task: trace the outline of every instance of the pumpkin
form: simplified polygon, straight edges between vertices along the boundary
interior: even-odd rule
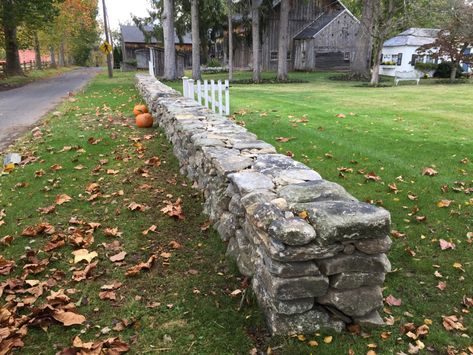
[[[137,127],[143,128],[147,128],[152,127],[153,123],[153,118],[151,114],[147,113],[143,113],[136,116],[136,119],[135,119]]]
[[[135,116],[137,116],[141,114],[148,113],[148,109],[147,109],[146,105],[142,104],[138,104],[134,106],[133,112]]]

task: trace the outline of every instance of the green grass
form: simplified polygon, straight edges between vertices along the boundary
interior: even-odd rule
[[[400,326],[411,321],[420,326],[426,318],[433,321],[428,335],[422,341],[436,352],[445,354],[448,346],[464,350],[473,344],[471,339],[472,317],[462,305],[463,296],[473,297],[472,260],[473,247],[466,234],[473,231],[473,195],[454,191],[454,187],[473,188],[473,113],[471,105],[473,85],[411,85],[404,83],[398,87],[368,88],[355,83],[329,80],[330,73],[292,73],[289,78],[309,80],[309,83],[277,85],[231,85],[232,109],[235,119],[264,140],[276,146],[281,153],[293,154],[295,159],[305,163],[320,173],[325,179],[337,182],[362,201],[371,201],[391,211],[393,229],[405,233],[405,237],[395,238],[389,257],[393,264],[393,272],[388,275],[384,293],[402,299],[402,307],[387,307],[396,319],[395,325],[372,331],[367,339],[344,334],[335,337],[330,347],[316,349],[323,353],[338,354],[347,352],[350,347],[358,354],[368,351],[367,344],[376,343],[378,353],[382,354],[408,350],[408,342],[415,343],[400,332]],[[453,315],[462,316],[464,325],[469,329],[464,332],[446,331],[442,325],[442,316]],[[306,353],[311,350],[302,343],[297,344],[289,342],[284,349],[293,353]],[[454,250],[440,250],[439,238],[457,244]],[[422,176],[423,167],[434,167],[438,172],[437,177]],[[375,172],[383,180],[379,182],[366,181],[364,174]],[[449,208],[438,208],[437,203],[442,200],[454,200]],[[386,331],[393,332],[388,340],[380,339],[380,333]],[[446,281],[447,287],[443,292],[436,287],[439,281]],[[251,72],[236,73],[236,78],[250,78]],[[294,138],[285,144],[277,142],[276,137]],[[342,167],[354,169],[352,173],[339,173]],[[426,222],[418,222],[415,216],[426,216]],[[397,187],[397,194],[387,186],[394,183]],[[453,267],[454,263],[461,263],[464,271]],[[417,200],[409,200],[408,194],[419,196]],[[435,270],[444,276],[440,279],[434,276]],[[210,75],[205,78],[222,78],[222,75]],[[448,192],[442,192],[442,185],[448,185]],[[347,118],[336,118],[342,112]],[[460,161],[465,158],[470,160],[465,164]],[[269,78],[275,74],[265,73]]]
[[[395,239],[390,257],[395,271],[388,275],[384,293],[402,299],[402,307],[386,307],[394,316],[395,324],[358,335],[325,333],[305,334],[305,338],[268,337],[262,317],[249,291],[239,311],[241,299],[229,296],[232,291],[245,285],[245,281],[225,258],[225,246],[213,230],[202,231],[200,227],[207,219],[202,214],[202,197],[178,171],[178,163],[172,154],[172,148],[159,129],[138,130],[134,128],[130,108],[141,100],[133,86],[133,74],[117,73],[112,81],[101,74],[79,95],[59,108],[60,117],[48,116],[40,127],[43,136],[35,139],[29,134],[13,150],[38,157],[37,161],[0,178],[0,210],[5,209],[4,225],[0,226],[0,237],[10,235],[15,238],[10,246],[0,245],[0,254],[17,262],[10,275],[0,276],[0,283],[22,274],[26,249],[40,250],[51,237],[45,236],[33,238],[20,236],[23,229],[40,221],[52,223],[58,232],[68,236],[71,216],[103,224],[94,234],[95,242],[88,250],[97,250],[99,263],[90,280],[71,282],[73,246],[69,244],[51,252],[40,252],[39,259],[51,258],[46,270],[27,279],[48,280],[55,268],[66,273],[51,290],[78,289],[70,297],[87,320],[83,325],[70,327],[51,325],[47,332],[30,325],[21,354],[52,354],[71,345],[76,334],[86,341],[118,336],[130,344],[132,354],[167,352],[175,354],[247,354],[254,348],[279,354],[346,354],[350,348],[357,354],[366,354],[369,344],[377,344],[377,354],[407,352],[410,339],[400,333],[400,326],[411,321],[420,326],[426,318],[432,320],[429,333],[422,341],[435,353],[445,354],[448,346],[465,350],[473,342],[462,334],[471,336],[472,318],[461,304],[463,296],[473,296],[471,256],[472,248],[465,234],[473,229],[471,195],[451,191],[455,181],[464,181],[467,187],[472,185],[472,163],[463,164],[459,161],[466,157],[473,159],[471,98],[473,85],[436,85],[373,89],[356,87],[354,83],[329,81],[330,74],[292,74],[295,78],[309,80],[307,84],[267,85],[232,85],[232,105],[236,120],[284,153],[291,151],[297,159],[311,166],[329,180],[336,181],[361,200],[377,201],[392,213],[394,229],[406,233],[407,237]],[[182,197],[185,220],[175,220],[159,212],[167,200],[174,201]],[[114,265],[107,258],[115,253],[100,246],[118,239],[128,254],[123,265]],[[123,276],[128,268],[148,258],[152,253],[159,256],[153,268],[132,278]],[[444,331],[441,316],[454,314],[462,316],[467,332]],[[99,287],[115,280],[123,282],[115,301],[99,300]],[[54,214],[42,215],[36,209],[53,204],[56,195],[65,193],[73,198],[71,202],[58,206]],[[93,182],[99,183],[102,196],[91,202],[87,201],[86,185]],[[122,331],[111,330],[108,334],[100,334],[101,329],[113,328],[120,319],[136,320],[131,326]],[[367,182],[357,171],[373,171],[382,178],[382,183]],[[106,237],[103,232],[106,227],[118,227],[123,233],[121,238]],[[132,201],[150,206],[145,212],[132,212],[127,207]],[[454,242],[457,249],[441,251],[438,244],[440,238]],[[428,216],[425,224],[408,215],[416,204],[420,210],[417,214]],[[448,286],[443,292],[437,289],[436,269],[442,274]],[[421,176],[421,170],[433,165],[439,174],[433,177]],[[158,167],[147,166],[145,160],[158,155],[163,163]],[[437,208],[436,203],[443,199],[455,200],[449,208]],[[154,224],[159,232],[144,236],[141,232]],[[355,170],[340,177],[337,168],[344,166]],[[172,253],[168,266],[160,255],[163,251]],[[275,137],[295,137],[287,143],[276,142]],[[34,304],[40,306],[49,294],[48,290]],[[183,248],[175,250],[168,245],[176,240]],[[90,137],[103,139],[96,145],[87,143]],[[450,185],[450,192],[442,193],[439,187],[444,184]],[[387,185],[397,183],[398,193],[394,194]],[[392,332],[388,340],[380,339],[381,332]],[[103,159],[109,160],[99,171],[93,172]],[[417,201],[408,200],[407,193],[419,195]],[[333,335],[333,343],[323,342],[325,335]],[[149,170],[146,177],[139,174],[138,167]],[[35,178],[35,171],[45,170],[45,176]],[[117,175],[107,175],[106,169],[119,170]],[[5,306],[8,294],[4,292],[0,305]],[[63,170],[50,170],[53,164],[60,164]],[[465,272],[453,267],[455,262],[461,263]],[[320,345],[310,348],[309,340],[316,340]],[[345,119],[335,118],[338,113],[347,114]],[[309,122],[294,122],[305,116]],[[25,309],[17,312],[28,315],[31,310]],[[238,78],[252,73],[236,73]],[[16,302],[25,297],[18,292]],[[74,149],[61,152],[66,145]],[[83,164],[83,171],[73,168]],[[151,189],[140,190],[147,183]],[[16,184],[28,182],[26,188]]]
[[[0,78],[0,90],[6,90],[22,86],[35,81],[48,78],[64,73],[68,72],[75,69],[77,67],[59,67],[61,68],[53,69],[35,70],[27,72],[25,75],[17,76],[6,77]]]

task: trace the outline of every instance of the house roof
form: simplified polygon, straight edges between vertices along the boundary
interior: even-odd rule
[[[149,42],[145,41],[145,36],[138,26],[131,26],[121,25],[121,32],[124,43],[146,43],[157,44],[158,42],[155,36],[151,36]],[[180,41],[178,36],[175,31],[175,44],[188,44],[192,44],[192,37],[190,32],[186,33],[182,38],[182,43]],[[153,26],[144,26],[144,31],[152,33],[153,31]]]
[[[391,38],[384,42],[384,47],[410,46],[418,47],[427,44],[433,43],[435,40],[440,30],[439,29],[421,28],[409,28],[409,29],[392,38]]]
[[[297,40],[300,39],[304,39],[313,38],[317,34],[329,24],[337,17],[342,13],[347,10],[343,9],[342,10],[326,12],[322,13],[321,15],[305,28],[293,38]]]

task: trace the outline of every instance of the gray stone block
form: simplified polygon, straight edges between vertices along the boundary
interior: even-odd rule
[[[274,189],[274,184],[270,178],[260,173],[252,171],[244,171],[242,172],[229,174],[228,177],[237,187],[240,193],[240,194],[244,195],[252,191],[257,190],[270,190]]]
[[[316,238],[316,233],[313,227],[304,220],[300,218],[296,217],[295,218],[285,219],[281,219],[273,221],[269,227],[268,232],[270,236],[288,245],[297,246],[308,244]]]
[[[353,322],[358,324],[365,328],[370,328],[383,326],[386,324],[385,323],[379,314],[378,311],[375,310],[362,317],[355,317],[353,318]]]
[[[228,212],[224,212],[221,216],[216,226],[216,230],[217,230],[220,236],[223,241],[227,241],[231,238],[235,236],[235,233],[238,226],[237,227],[236,217],[232,214]]]
[[[341,241],[348,241],[371,238],[382,238],[389,234],[390,230],[390,215],[388,211],[365,203],[354,201],[324,201],[311,203],[295,204],[294,209],[298,212],[307,211],[310,223],[316,228],[318,244],[326,245]]]
[[[350,290],[341,290],[329,289],[326,294],[316,299],[317,302],[321,304],[325,304],[333,306],[347,315],[353,317],[360,317],[364,316],[383,305],[383,298],[381,288],[376,286],[377,287],[366,287]]]
[[[274,205],[270,203],[264,203],[257,206],[251,214],[248,210],[248,215],[250,220],[256,227],[266,231],[271,224],[275,221],[284,219],[284,213]]]
[[[320,271],[316,265],[314,261],[292,262],[281,262],[273,259],[269,257],[266,253],[263,248],[259,247],[258,251],[261,256],[264,266],[269,272],[275,276],[283,278],[289,278],[303,276],[316,276],[321,275]]]
[[[322,296],[326,293],[329,285],[328,278],[321,275],[319,276],[305,276],[294,278],[282,278],[272,275],[266,269],[262,268],[257,271],[257,276],[268,293],[272,298],[280,300],[291,300]]]
[[[358,288],[364,286],[378,286],[383,284],[385,279],[385,273],[365,273],[363,272],[359,273],[353,272],[348,273],[343,273],[334,275],[330,277],[330,287],[337,289],[353,289]]]
[[[392,240],[388,235],[383,238],[371,239],[366,239],[355,241],[354,242],[355,247],[360,251],[366,254],[376,254],[387,253],[390,249],[392,245]]]
[[[315,260],[333,257],[343,250],[344,246],[340,244],[336,244],[328,246],[321,246],[315,243],[310,243],[303,246],[289,246],[279,241],[272,238],[270,238],[265,242],[266,251],[271,258],[281,261],[286,262],[302,261]]]
[[[376,273],[386,273],[391,271],[391,265],[385,254],[374,255],[370,256],[358,252],[351,255],[340,254],[334,257],[315,261],[323,274],[328,276],[343,273],[353,273],[357,272]]]
[[[335,183],[319,179],[319,180],[289,185],[282,188],[278,191],[279,196],[284,198],[290,202],[297,203],[311,202],[331,200],[356,200],[354,197],[347,193],[343,187]]]

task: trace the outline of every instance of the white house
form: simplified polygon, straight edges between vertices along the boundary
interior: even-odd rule
[[[420,46],[434,42],[440,29],[416,28],[411,28],[384,42],[382,53],[382,64],[380,68],[380,75],[395,76],[396,71],[413,71],[415,63],[420,61],[428,63],[432,63],[436,61],[429,56],[419,56],[416,51]]]

